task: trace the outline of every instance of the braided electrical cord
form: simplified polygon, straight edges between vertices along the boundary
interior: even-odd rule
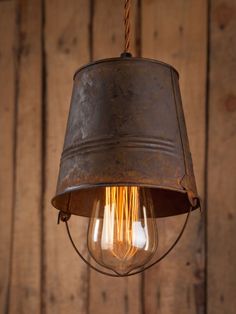
[[[130,28],[131,30],[130,16],[131,0],[125,0],[124,9],[124,20],[125,36],[124,51],[125,53],[129,52],[130,46]]]

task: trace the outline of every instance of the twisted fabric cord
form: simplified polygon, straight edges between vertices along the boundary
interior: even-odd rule
[[[130,16],[131,0],[125,0],[124,9],[124,18],[125,36],[125,42],[124,51],[125,53],[129,51],[130,47],[130,28],[131,30]]]

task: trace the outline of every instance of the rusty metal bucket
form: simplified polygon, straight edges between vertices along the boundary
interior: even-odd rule
[[[190,207],[197,208],[199,204],[185,124],[178,81],[178,74],[174,68],[167,64],[154,60],[139,58],[128,58],[124,57],[101,60],[87,65],[78,70],[74,77],[74,85],[68,122],[61,162],[56,195],[52,201],[53,206],[64,212],[84,216],[90,216],[94,198],[105,186],[124,185],[142,186],[150,189],[156,212],[156,217],[164,217],[188,212]]]

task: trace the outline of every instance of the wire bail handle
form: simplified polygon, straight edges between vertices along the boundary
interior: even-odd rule
[[[58,215],[58,225],[60,221],[60,220],[64,222],[66,226],[67,233],[74,249],[79,256],[89,267],[98,272],[104,275],[106,275],[112,277],[127,277],[135,275],[140,273],[150,268],[158,263],[166,257],[174,248],[177,244],[181,238],[186,228],[191,212],[193,208],[194,207],[190,206],[186,219],[180,232],[178,236],[174,242],[168,250],[160,257],[149,265],[138,270],[124,275],[113,274],[99,269],[94,266],[88,261],[84,258],[82,254],[77,247],[72,238],[69,227],[68,222],[69,219],[71,215],[67,213],[60,211]]]

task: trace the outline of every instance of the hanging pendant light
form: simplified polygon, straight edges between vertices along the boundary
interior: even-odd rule
[[[71,104],[60,167],[56,196],[52,200],[53,206],[59,210],[59,221],[65,221],[68,234],[74,248],[81,258],[95,270],[111,276],[128,276],[136,274],[156,264],[170,252],[179,240],[186,226],[190,212],[200,206],[197,194],[178,81],[178,73],[172,66],[156,60],[132,57],[129,52],[129,42],[130,24],[129,19],[130,1],[125,1],[125,50],[120,57],[101,60],[85,65],[75,73]],[[177,215],[187,213],[187,217],[182,230],[173,244],[160,258],[152,261],[158,245],[157,218]],[[71,214],[89,217],[87,246],[92,259],[97,263],[98,267],[88,262],[75,245],[70,232],[68,222]]]

